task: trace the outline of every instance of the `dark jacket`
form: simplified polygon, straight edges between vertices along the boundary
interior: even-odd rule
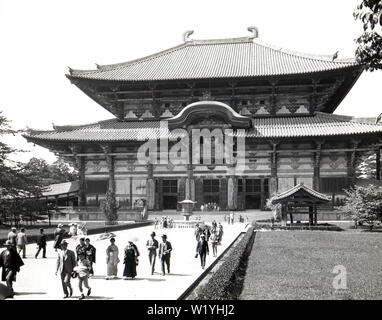
[[[15,249],[11,248],[12,249],[7,249],[1,252],[0,257],[0,266],[2,269],[2,281],[6,281],[6,269],[10,269],[10,270],[18,272],[19,271],[21,266],[24,265],[24,264],[21,258]]]
[[[93,263],[97,262],[96,261],[96,249],[93,245],[89,244],[90,245],[86,246],[86,256],[89,261]]]
[[[198,241],[197,248],[196,247],[196,252],[201,255],[204,254],[209,253],[209,249],[208,242],[205,240],[200,239],[202,240]]]
[[[38,246],[42,247],[46,246],[46,238],[45,234],[39,234],[37,237],[37,238],[36,242]]]
[[[170,242],[168,241],[164,242],[166,243],[162,242],[160,243],[159,248],[158,256],[161,258],[169,257],[171,256],[172,246]]]
[[[72,273],[73,269],[76,265],[76,260],[74,252],[70,250],[66,250],[66,252],[63,251],[59,252],[56,264],[56,269],[58,273],[59,270],[61,274],[64,269],[66,273]]]

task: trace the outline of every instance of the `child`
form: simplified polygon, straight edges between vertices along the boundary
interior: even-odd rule
[[[78,273],[79,287],[79,289],[81,293],[80,300],[84,299],[85,297],[83,293],[82,283],[87,289],[88,289],[87,294],[88,297],[91,293],[91,289],[88,284],[88,280],[90,271],[90,261],[85,258],[81,258],[81,260],[79,260],[78,264],[79,265],[74,268],[74,271]]]

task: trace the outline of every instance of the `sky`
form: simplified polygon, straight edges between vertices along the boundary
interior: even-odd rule
[[[358,2],[354,0],[322,0],[318,1],[296,0],[251,1],[243,0],[196,0],[192,1],[176,0],[143,0],[137,1],[113,0],[0,0],[0,108],[15,129],[30,128],[48,130],[52,129],[52,123],[59,125],[90,123],[114,117],[76,87],[65,76],[69,67],[76,69],[94,69],[96,64],[110,64],[128,61],[158,52],[183,43],[182,36],[186,30],[195,30],[190,39],[211,39],[250,36],[247,27],[256,26],[259,30],[259,37],[262,41],[291,50],[316,54],[332,54],[339,50],[339,58],[354,57],[356,46],[354,39],[362,33],[362,23],[354,20],[352,13]],[[370,73],[365,71],[334,113],[362,117],[373,117],[382,113],[381,93],[382,81],[382,71]],[[52,163],[57,158],[47,150],[27,142],[20,136],[1,137],[5,142],[27,151],[16,155],[14,159],[27,162],[31,157],[41,157]]]

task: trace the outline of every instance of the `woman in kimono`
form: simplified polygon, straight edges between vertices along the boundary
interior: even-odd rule
[[[56,250],[61,248],[61,243],[63,239],[66,234],[66,232],[63,228],[63,226],[62,224],[58,224],[58,226],[54,232],[54,246],[55,252]]]
[[[138,256],[140,255],[137,247],[132,241],[128,241],[128,244],[125,249],[124,254],[125,252],[124,258],[124,262],[125,266],[123,274],[123,277],[126,281],[128,277],[134,278],[137,274],[136,269],[136,267],[138,263]]]
[[[120,261],[118,257],[118,248],[115,244],[115,238],[111,238],[110,241],[111,244],[108,246],[106,252],[107,258],[106,263],[107,261],[107,273],[106,280],[110,279],[118,277],[117,276],[118,268],[118,264]]]

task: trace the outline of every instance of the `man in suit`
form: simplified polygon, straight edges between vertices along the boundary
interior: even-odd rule
[[[209,250],[208,243],[204,234],[202,234],[199,241],[198,242],[196,250],[196,255],[198,255],[199,254],[201,262],[202,269],[206,268],[205,267],[206,261],[206,255],[209,254]]]
[[[16,274],[20,271],[20,267],[24,264],[21,258],[17,252],[13,244],[10,240],[7,240],[5,244],[6,245],[6,249],[0,253],[0,268],[2,268],[2,281],[5,281],[8,288],[13,292],[13,288],[12,284],[16,279]]]
[[[70,281],[73,270],[76,265],[76,259],[75,255],[73,251],[67,249],[68,244],[64,239],[61,243],[61,250],[58,255],[57,261],[56,272],[56,276],[60,271],[61,280],[64,293],[65,294],[64,299],[68,297],[68,287],[69,289],[69,296],[72,296],[73,292]]]
[[[151,273],[153,276],[155,268],[156,255],[158,247],[158,242],[155,238],[156,235],[155,232],[152,232],[151,235],[151,239],[148,240],[146,246],[148,250],[149,260],[151,268]]]
[[[35,255],[36,260],[42,248],[43,252],[43,258],[46,258],[46,237],[44,233],[44,229],[42,228],[40,229],[40,233],[37,237],[37,241],[36,241],[38,249],[37,250],[36,254]]]
[[[167,270],[169,274],[170,272],[170,260],[172,248],[171,244],[168,240],[167,242],[167,237],[164,233],[164,235],[162,235],[162,241],[159,246],[159,251],[158,255],[161,260],[162,275],[165,275],[165,263],[167,266]]]
[[[26,257],[26,251],[27,237],[25,232],[25,228],[21,228],[19,233],[17,235],[17,243],[18,251],[19,255],[22,251],[22,258],[25,259]]]

